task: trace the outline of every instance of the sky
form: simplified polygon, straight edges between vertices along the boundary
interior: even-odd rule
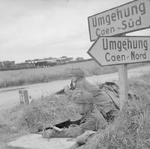
[[[90,56],[86,53],[92,44],[92,42],[90,42],[87,17],[90,16],[123,4],[128,2],[131,0],[0,0],[0,61],[7,60],[13,60],[17,62],[22,62],[29,59],[43,58],[52,57],[59,57],[63,56],[74,57],[74,58],[79,57],[90,58]],[[142,31],[134,33],[140,35],[146,35],[150,34],[149,30]]]

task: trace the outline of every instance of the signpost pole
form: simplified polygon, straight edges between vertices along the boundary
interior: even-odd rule
[[[119,73],[118,71],[119,75],[119,86],[120,90],[119,93],[120,91],[119,97],[120,95],[120,110],[122,110],[126,101],[127,101],[128,97],[128,75],[127,68],[127,64],[123,64],[119,66]],[[121,36],[126,36],[126,34],[121,34]]]
[[[127,75],[128,77],[127,72],[127,64],[122,64],[124,65],[120,65],[119,68],[119,79],[120,93],[120,101],[121,99],[120,104],[120,110],[122,110],[126,101],[127,101],[128,97],[128,80]]]

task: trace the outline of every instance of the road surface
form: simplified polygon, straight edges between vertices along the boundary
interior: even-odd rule
[[[43,83],[31,85],[22,86],[18,87],[13,87],[2,89],[0,89],[0,110],[10,108],[18,104],[19,104],[19,89],[27,89],[29,93],[29,96],[31,96],[31,98],[35,100],[35,99],[39,99],[40,97],[49,95],[56,92],[57,91],[61,89],[65,86],[67,86],[70,82],[70,80],[62,80],[58,81],[55,81],[47,83]],[[88,79],[92,84],[102,83],[106,81],[113,81],[118,80],[118,73],[113,73],[109,74],[101,75],[97,76],[87,77],[87,81]],[[134,77],[138,77],[144,74],[146,74],[150,73],[150,66],[142,66],[144,67],[140,67],[133,69],[128,70],[128,78]]]

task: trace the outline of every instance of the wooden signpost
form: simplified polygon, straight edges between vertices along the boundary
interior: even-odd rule
[[[115,65],[119,65],[120,63],[119,70],[120,92],[120,101],[121,99],[120,108],[122,109],[128,97],[128,89],[127,64],[134,63],[145,62],[150,61],[150,37],[141,37],[125,36],[125,34],[131,32],[148,28],[150,28],[150,0],[137,0],[130,2],[120,6],[89,17],[88,18],[89,32],[90,36],[90,40],[95,42],[88,51],[88,53],[96,62],[102,66]]]

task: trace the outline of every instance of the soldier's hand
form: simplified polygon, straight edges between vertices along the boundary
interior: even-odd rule
[[[64,129],[64,131],[66,136],[71,137],[76,137],[82,133],[82,131],[80,127],[70,127],[66,129]]]
[[[86,143],[89,138],[97,132],[90,130],[89,130],[87,131],[81,135],[76,138],[76,142],[81,145]]]

